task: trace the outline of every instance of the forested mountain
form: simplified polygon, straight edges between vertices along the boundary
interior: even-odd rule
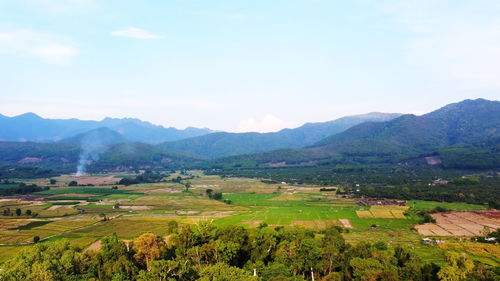
[[[198,160],[193,156],[178,152],[174,152],[149,144],[133,142],[123,143],[111,143],[102,145],[97,152],[91,150],[86,152],[86,148],[80,144],[67,142],[63,143],[45,143],[23,142],[0,142],[0,165],[11,167],[32,166],[43,167],[66,173],[75,172],[82,155],[98,153],[92,158],[96,160],[89,164],[88,171],[115,170],[122,170],[153,167],[177,168],[184,163],[192,162]]]
[[[191,152],[209,158],[215,158],[250,153],[270,151],[275,149],[304,147],[313,144],[322,139],[331,135],[336,134],[358,124],[369,121],[376,122],[380,122],[390,120],[400,116],[402,114],[392,113],[375,113],[344,117],[333,121],[314,123],[307,123],[300,127],[293,129],[284,129],[278,132],[270,133],[235,133],[219,132],[173,142],[166,142],[159,145],[170,150]]]
[[[272,165],[277,163],[284,164],[309,164],[319,161],[334,163],[364,164],[369,163],[396,163],[404,160],[427,155],[433,155],[451,167],[459,166],[461,160],[463,167],[470,165],[467,161],[471,159],[475,162],[474,166],[480,165],[480,160],[476,155],[488,156],[489,167],[500,165],[499,143],[500,131],[500,102],[477,99],[451,104],[435,111],[421,116],[409,115],[404,115],[388,122],[366,122],[353,127],[343,132],[324,139],[309,147],[301,149],[287,149],[258,154],[240,156],[224,159],[219,162],[238,162],[253,161],[261,164],[266,163]]]
[[[45,119],[33,113],[27,113],[13,117],[0,116],[0,140],[7,141],[26,141],[49,142],[57,141],[67,138],[95,129],[105,127],[117,131],[128,141],[136,141],[152,143],[157,143],[165,141],[173,141],[207,134],[213,132],[208,129],[191,128],[191,127],[181,130],[171,127],[167,128],[136,119],[132,118],[106,118],[100,121],[92,121],[73,119]]]
[[[94,129],[74,136],[72,137],[61,140],[60,142],[67,143],[74,143],[79,144],[91,142],[98,143],[104,145],[108,145],[116,143],[122,143],[127,141],[125,137],[119,133],[106,127],[102,127],[100,128]]]

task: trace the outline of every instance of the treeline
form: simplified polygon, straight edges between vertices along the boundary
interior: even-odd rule
[[[31,193],[38,192],[51,189],[48,187],[42,187],[38,186],[35,184],[15,183],[16,184],[9,183],[11,184],[0,184],[0,196],[22,195]]]
[[[32,166],[21,166],[5,165],[0,167],[0,179],[8,179],[15,178],[19,179],[28,178],[48,178],[61,174],[51,169],[47,168]]]
[[[117,183],[123,185],[127,185],[146,183],[156,183],[161,181],[165,178],[169,176],[169,174],[159,172],[155,172],[151,170],[146,170],[145,172],[135,177],[124,177]]]
[[[337,165],[332,167],[328,166],[276,167],[247,168],[239,167],[216,169],[209,169],[204,172],[207,174],[213,174],[228,177],[240,177],[261,178],[270,180],[274,182],[285,182],[293,184],[336,185],[349,186],[354,186],[354,184],[387,185],[397,185],[421,183],[427,184],[436,178],[449,178],[458,177],[466,173],[473,173],[478,171],[472,170],[444,170],[438,167],[420,166],[371,165]]]
[[[27,249],[2,265],[0,272],[0,280],[70,280],[74,281],[87,280],[116,281],[138,280],[143,281],[155,280],[212,281],[302,281],[306,280],[339,281],[359,280],[368,281],[387,281],[410,280],[414,281],[455,280],[499,280],[499,268],[490,268],[483,265],[475,265],[467,255],[455,252],[446,252],[446,264],[440,267],[435,264],[426,264],[409,248],[398,246],[390,250],[383,241],[373,244],[362,242],[354,246],[345,242],[338,228],[332,227],[319,232],[300,228],[267,227],[248,229],[240,226],[218,227],[206,222],[202,222],[194,226],[186,225],[179,226],[174,221],[168,224],[169,235],[165,239],[150,233],[143,234],[127,245],[116,236],[104,237],[99,251],[84,251],[71,247],[68,242],[46,242]]]
[[[424,200],[433,201],[456,202],[462,202],[474,204],[487,204],[492,208],[500,208],[500,177],[496,176],[486,176],[478,178],[458,178],[447,183],[433,185],[425,184],[417,184],[401,186],[397,186],[361,187],[359,192],[354,193],[357,196],[362,196],[374,198],[388,198],[408,200]]]

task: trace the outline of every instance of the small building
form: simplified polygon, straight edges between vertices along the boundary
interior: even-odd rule
[[[429,244],[433,241],[429,238],[424,238],[420,241],[425,244]]]

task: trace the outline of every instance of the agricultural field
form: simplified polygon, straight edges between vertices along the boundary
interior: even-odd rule
[[[406,219],[405,215],[403,214],[410,208],[407,206],[372,206],[367,210],[362,210],[356,211],[357,214],[359,218],[376,218],[397,219]]]
[[[500,211],[456,211],[454,212],[448,212],[432,214],[432,217],[435,219],[436,223],[427,223],[422,225],[414,226],[421,235],[435,236],[481,236],[500,228]]]
[[[115,185],[122,174],[111,175],[85,176],[80,182],[94,186],[67,187],[67,183],[74,177],[62,176],[47,190],[27,196],[16,196],[0,199],[0,263],[22,249],[30,246],[36,235],[43,241],[68,240],[71,244],[85,249],[103,237],[116,233],[121,239],[130,240],[145,232],[151,232],[164,237],[167,233],[167,223],[172,220],[187,224],[195,224],[200,221],[210,221],[219,226],[240,225],[248,227],[264,227],[293,226],[320,230],[330,226],[338,226],[345,229],[343,236],[349,243],[384,241],[390,246],[403,244],[413,248],[427,261],[443,263],[443,246],[421,244],[420,240],[427,234],[413,230],[426,225],[418,225],[422,218],[416,215],[418,211],[431,210],[438,206],[451,210],[483,210],[486,206],[457,203],[448,203],[421,201],[409,201],[406,206],[385,205],[381,206],[359,206],[356,200],[336,195],[336,187],[328,187],[326,191],[321,191],[319,186],[292,186],[284,183],[268,184],[257,179],[237,178],[223,178],[212,175],[208,176],[198,171],[191,171],[189,177],[176,173],[160,182],[125,185]],[[499,245],[492,245],[483,250],[482,246],[465,244],[450,236],[450,244],[460,245],[476,259],[491,264],[496,264]],[[171,181],[179,176],[190,182],[188,190],[183,183]],[[212,194],[221,193],[221,200],[214,200],[207,195],[208,189]],[[2,211],[8,209],[12,212],[4,217]],[[11,213],[20,208],[21,216]],[[28,215],[28,210],[37,215]],[[48,179],[39,181],[49,183]]]

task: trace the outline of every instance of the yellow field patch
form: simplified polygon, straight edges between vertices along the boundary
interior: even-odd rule
[[[360,218],[373,218],[373,214],[369,211],[367,210],[360,210],[356,211],[357,216]]]
[[[362,210],[356,211],[357,214],[359,218],[376,218],[401,219],[405,219],[404,212],[410,207],[406,206],[371,206],[369,210]]]
[[[292,220],[292,225],[297,226],[302,226],[306,228],[317,229],[322,229],[326,228],[330,226],[339,226],[341,225],[339,221],[337,220],[294,220],[293,222]]]
[[[14,228],[25,225],[35,220],[23,219],[0,219],[0,231],[1,231]]]
[[[464,242],[466,249],[472,253],[482,255],[492,255],[496,257],[496,258],[500,258],[500,245],[496,244],[479,243],[471,242],[466,242],[465,244]]]
[[[30,229],[22,230],[12,230],[2,231],[0,237],[0,243],[5,244],[24,243],[31,242],[34,236],[38,236],[43,239],[52,236],[60,234],[67,231],[77,229],[91,224],[96,222],[98,220],[57,220],[59,221],[54,221],[47,224]]]

